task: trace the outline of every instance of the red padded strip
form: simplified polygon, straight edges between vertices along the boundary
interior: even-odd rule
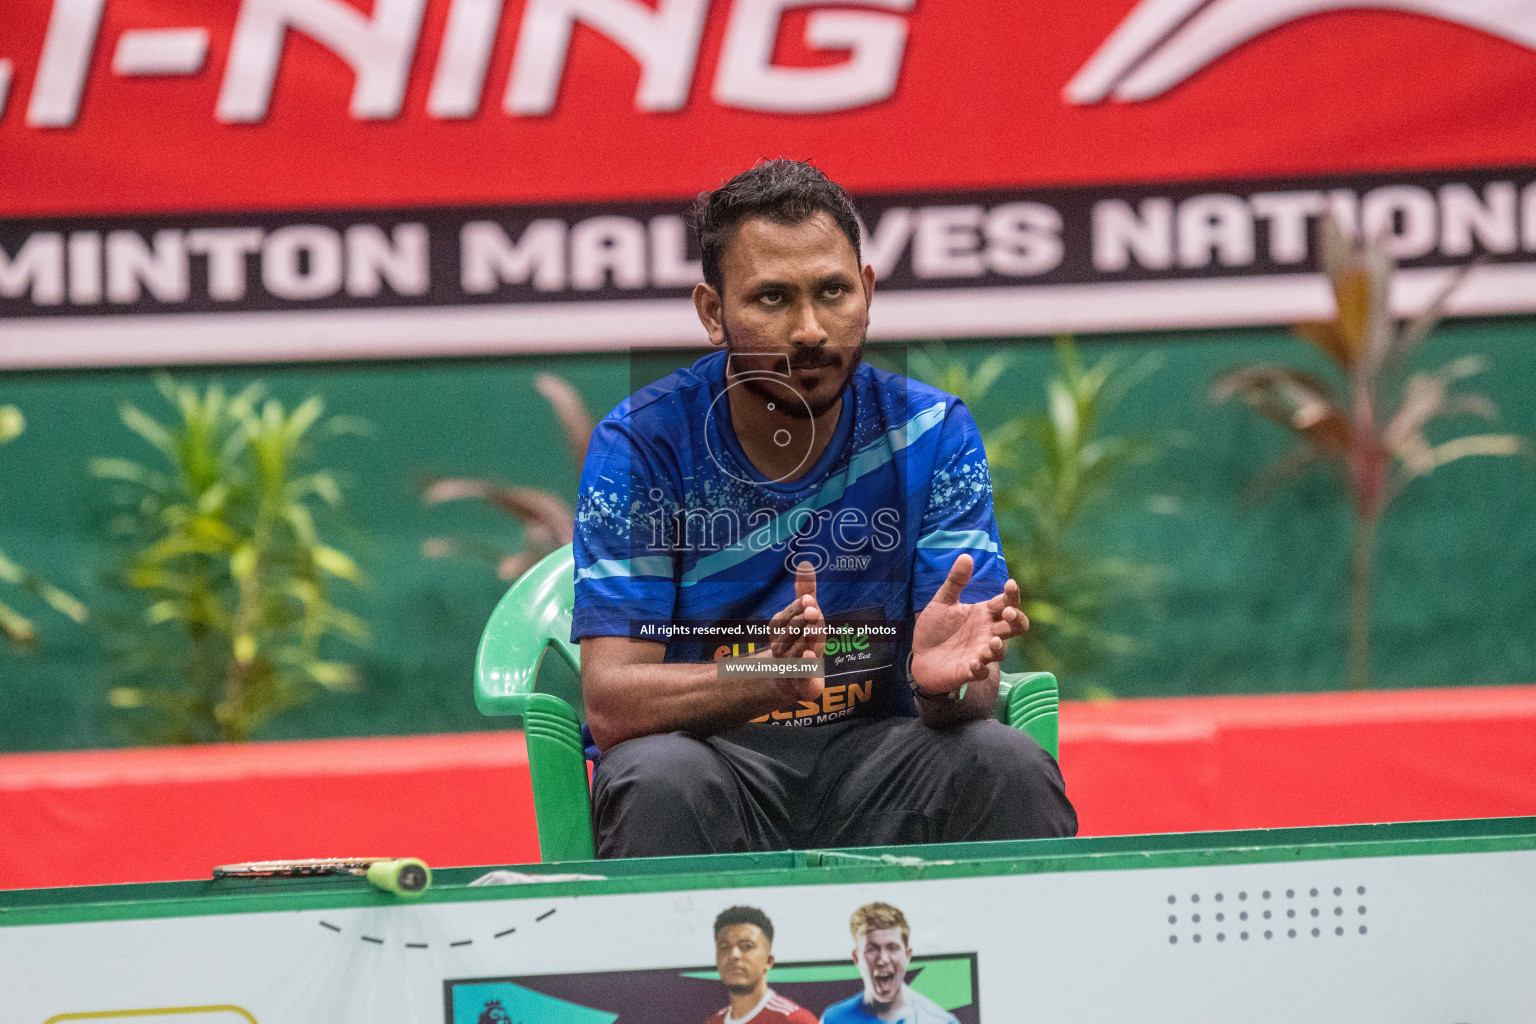
[[[420,857],[435,866],[529,862],[538,859],[525,750],[518,732],[487,733],[0,756],[0,814],[8,840],[0,845],[0,888],[205,878],[213,865],[236,861],[342,855],[359,850]],[[1536,814],[1536,686],[1402,691],[1125,700],[1108,704],[1066,703],[1061,720],[1062,762],[1084,835],[1118,834]]]

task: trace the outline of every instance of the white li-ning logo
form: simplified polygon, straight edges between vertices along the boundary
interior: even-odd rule
[[[1063,89],[1064,100],[1076,104],[1093,104],[1109,98],[1125,102],[1145,101],[1160,95],[1217,59],[1275,27],[1313,14],[1342,9],[1380,9],[1416,13],[1481,30],[1536,51],[1536,0],[1142,0]]]

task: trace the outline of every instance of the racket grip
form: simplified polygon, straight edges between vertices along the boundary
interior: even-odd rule
[[[366,877],[375,887],[402,897],[413,898],[421,896],[431,884],[431,870],[423,861],[413,858],[403,858],[377,861],[368,866]]]

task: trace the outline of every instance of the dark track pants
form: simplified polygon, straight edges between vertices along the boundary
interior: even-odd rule
[[[594,821],[598,857],[631,857],[1072,836],[1078,825],[1056,761],[1027,735],[989,719],[938,731],[917,719],[900,717],[800,728],[751,725],[702,740],[679,732],[650,736],[619,743],[603,755],[594,772]]]

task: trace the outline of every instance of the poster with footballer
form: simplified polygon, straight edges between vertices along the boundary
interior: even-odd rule
[[[1460,1024],[1524,1020],[1536,999],[1530,952],[1536,945],[1536,850],[1270,859],[1237,850],[1205,857],[1206,866],[1164,866],[1173,855],[1153,855],[1145,868],[930,861],[901,881],[847,880],[879,873],[880,858],[846,859],[835,882],[818,869],[755,872],[735,883],[727,873],[485,886],[446,885],[411,903],[381,894],[360,901],[332,888],[305,898],[301,879],[283,888],[288,909],[242,912],[262,892],[256,881],[222,895],[168,901],[161,887],[146,887],[138,907],[131,888],[69,921],[0,917],[0,1019],[19,1024],[57,1024],[76,1020],[179,1024],[828,1024],[888,1020],[922,1024],[1294,1024]]]

